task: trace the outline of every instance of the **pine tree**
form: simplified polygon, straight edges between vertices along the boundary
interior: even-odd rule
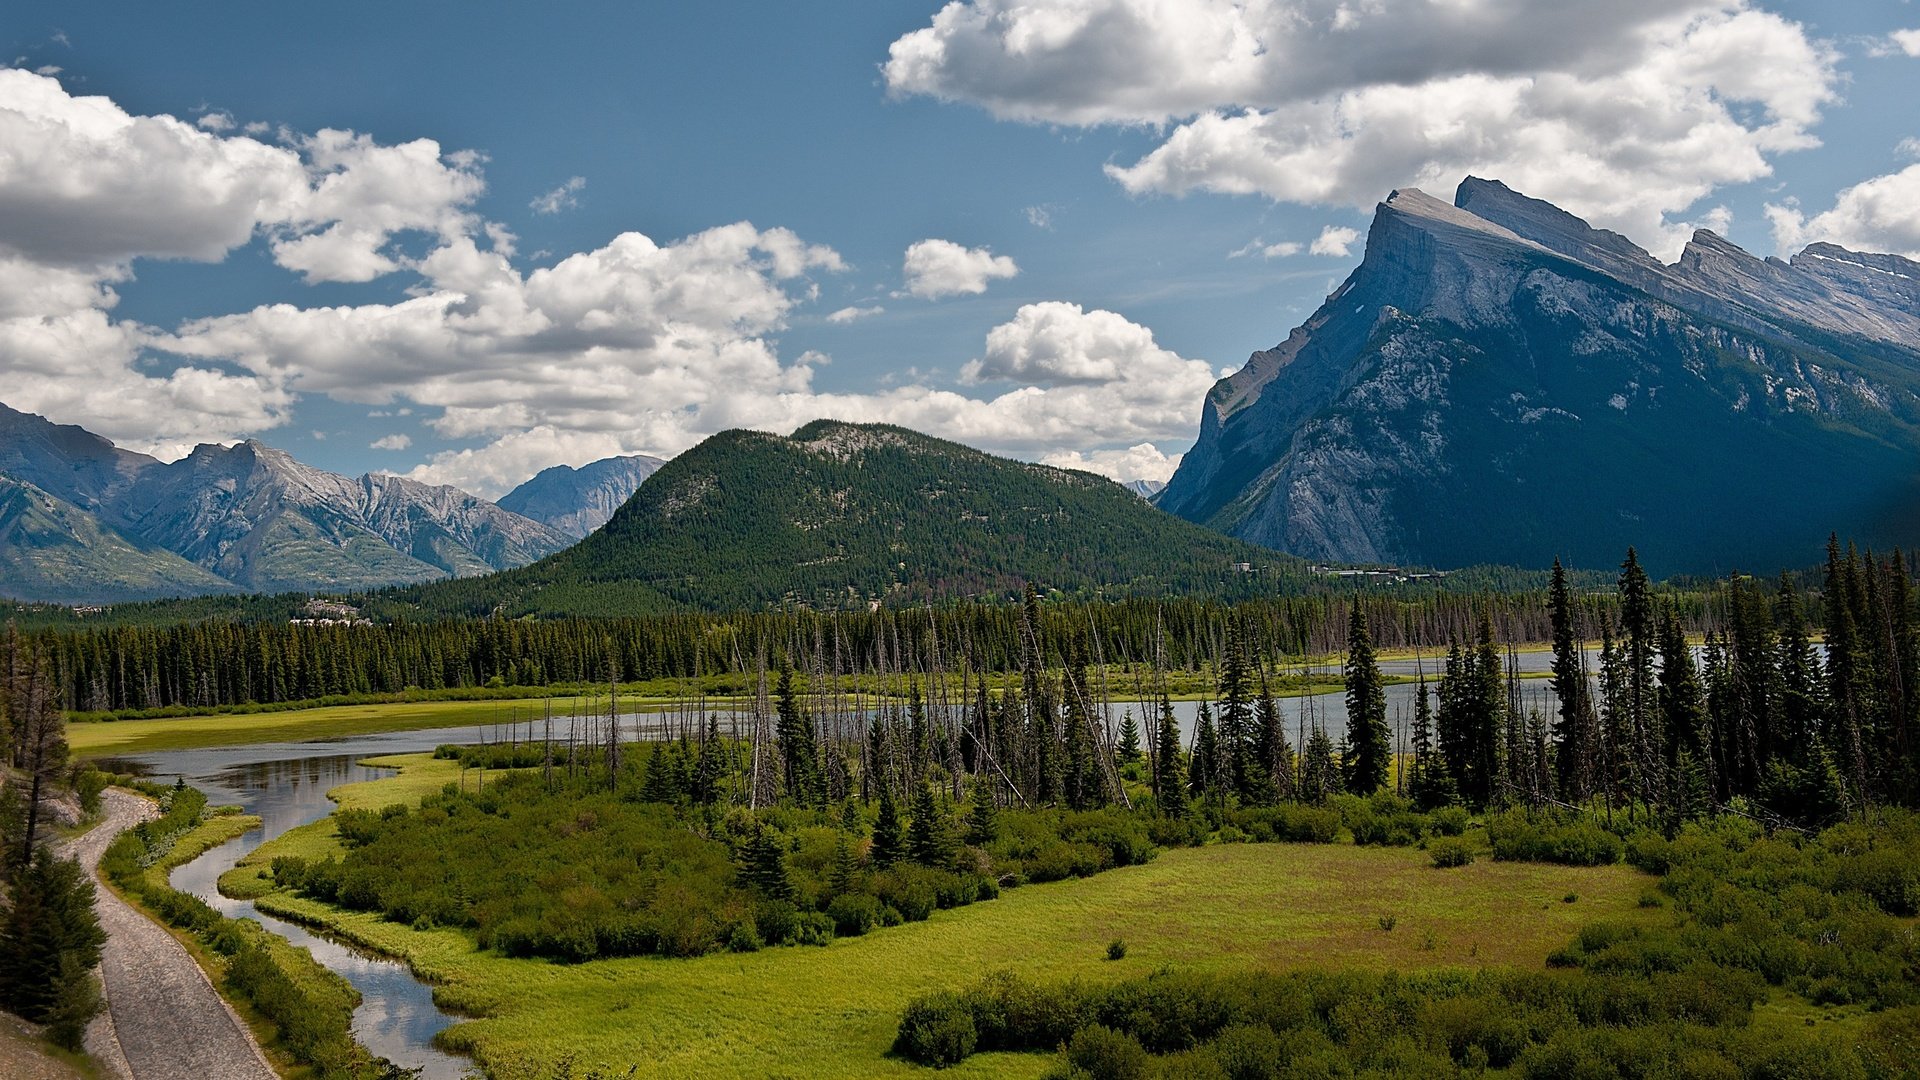
[[[1636,791],[1640,801],[1649,806],[1660,804],[1664,785],[1662,748],[1665,738],[1659,730],[1653,661],[1657,651],[1657,633],[1651,584],[1638,561],[1636,549],[1629,547],[1621,572],[1618,587],[1624,646],[1625,701]]]
[[[868,857],[874,866],[882,868],[890,867],[905,854],[905,834],[892,794],[890,786],[882,784],[879,789],[879,804]]]
[[[952,840],[944,817],[938,805],[931,785],[922,783],[916,793],[913,815],[907,832],[906,851],[912,861],[931,867],[943,867],[950,861],[952,853]]]
[[[836,896],[851,892],[858,877],[858,862],[854,855],[852,843],[848,833],[843,830],[838,833],[832,860],[829,865],[827,879],[829,893]]]
[[[0,1006],[37,1023],[56,1021],[85,1027],[85,996],[77,985],[80,978],[90,979],[105,940],[94,911],[95,887],[76,861],[56,858],[48,845],[41,843],[13,879],[0,914]]]
[[[1254,732],[1253,699],[1250,665],[1244,641],[1236,622],[1230,619],[1227,625],[1225,651],[1220,668],[1217,736],[1218,760],[1209,762],[1209,768],[1225,787],[1229,787],[1244,801],[1251,801],[1265,779],[1253,752]]]
[[[1256,755],[1268,780],[1259,801],[1268,802],[1294,798],[1295,791],[1294,751],[1288,742],[1279,707],[1263,671],[1255,707],[1256,739]]]
[[[1139,761],[1142,756],[1139,727],[1130,709],[1124,712],[1120,732],[1120,742],[1118,750],[1118,763],[1124,766]]]
[[[741,876],[744,881],[769,899],[791,901],[795,898],[796,892],[787,869],[784,846],[778,833],[769,826],[758,824],[743,846],[741,852]]]
[[[1347,662],[1344,668],[1348,719],[1347,748],[1342,760],[1347,790],[1356,795],[1370,795],[1387,784],[1391,751],[1391,736],[1387,723],[1383,681],[1363,609],[1356,603],[1350,618]]]
[[[1178,819],[1185,816],[1187,807],[1178,727],[1173,708],[1167,697],[1163,693],[1159,707],[1160,715],[1157,727],[1154,763],[1153,788],[1156,807],[1161,816]]]
[[[1340,792],[1340,778],[1331,737],[1323,726],[1316,724],[1311,731],[1302,754],[1300,786],[1300,800],[1317,804]]]
[[[1571,596],[1562,562],[1557,557],[1553,562],[1549,601],[1553,637],[1552,688],[1559,702],[1558,719],[1553,731],[1554,757],[1560,789],[1568,800],[1579,804],[1592,796],[1597,786],[1597,724]]]
[[[1413,760],[1407,794],[1418,807],[1429,810],[1450,804],[1457,799],[1457,793],[1433,741],[1434,714],[1429,686],[1423,681],[1417,689],[1411,744]]]
[[[1220,748],[1211,710],[1204,700],[1197,708],[1196,726],[1189,770],[1189,783],[1195,798],[1202,799],[1212,798],[1224,799],[1219,768]]]
[[[985,846],[998,838],[999,831],[997,806],[991,781],[985,777],[975,778],[972,787],[967,824],[966,841],[976,846]]]
[[[824,805],[826,792],[811,720],[800,706],[793,682],[793,668],[783,663],[776,688],[777,734],[787,797],[802,806]]]

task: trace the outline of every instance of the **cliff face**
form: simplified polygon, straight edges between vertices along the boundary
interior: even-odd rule
[[[1678,263],[1667,267],[1623,238],[1495,183],[1469,178],[1450,205],[1417,191],[1397,191],[1378,208],[1362,264],[1302,327],[1215,387],[1204,404],[1199,440],[1157,501],[1158,506],[1256,543],[1319,559],[1460,565],[1489,562],[1539,565],[1556,556],[1584,566],[1610,566],[1634,543],[1662,573],[1810,564],[1830,530],[1878,543],[1914,542],[1920,524],[1920,264],[1818,244],[1788,262],[1755,258],[1707,231],[1697,234]]]
[[[564,465],[549,467],[499,500],[501,507],[539,522],[575,539],[582,539],[606,523],[650,475],[666,463],[661,459],[643,455],[607,458],[576,468]]]

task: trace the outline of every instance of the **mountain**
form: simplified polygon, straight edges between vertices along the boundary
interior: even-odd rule
[[[0,594],[19,600],[94,603],[237,591],[232,584],[166,550],[136,544],[101,523],[93,514],[25,482],[0,476],[0,583]]]
[[[115,599],[240,589],[262,592],[361,589],[481,574],[527,563],[568,546],[570,537],[457,489],[377,474],[352,479],[303,465],[284,452],[250,440],[230,447],[206,444],[173,464],[119,449],[101,437],[0,406],[0,473],[25,491],[18,524],[0,554],[20,571],[0,584],[0,594],[25,596],[28,581],[47,580],[35,598]],[[82,541],[101,587],[83,590],[70,568]],[[25,537],[50,537],[54,519],[62,520],[72,543],[28,545]],[[188,576],[170,563],[152,564],[159,554],[174,556],[203,573]],[[76,591],[62,592],[54,583],[71,580]]]
[[[497,501],[500,507],[546,525],[572,538],[582,539],[606,523],[648,477],[666,463],[661,459],[643,455],[609,457],[578,468],[561,464],[544,470]]]
[[[1493,182],[1469,177],[1450,205],[1416,190],[1395,191],[1377,210],[1361,265],[1301,327],[1214,387],[1204,403],[1199,437],[1155,505],[1246,540],[1314,559],[1458,566],[1481,563],[1539,566],[1556,556],[1589,568],[1616,564],[1631,543],[1658,574],[1810,565],[1830,531],[1884,546],[1920,539],[1920,263],[1816,243],[1789,261],[1756,258],[1704,229],[1666,266],[1624,238]]]
[[[1068,590],[1102,587],[1137,592],[1212,591],[1256,580],[1235,564],[1260,567],[1267,576],[1291,571],[1292,561],[1164,514],[1106,478],[1003,459],[898,427],[819,421],[784,437],[741,429],[719,433],[663,465],[599,530],[574,547],[523,569],[473,581],[444,582],[398,593],[392,599],[440,613],[486,611],[599,614],[643,611],[683,605],[709,609],[751,608],[788,603],[836,609],[1014,592],[1027,582]]]
[[[1163,481],[1144,479],[1121,482],[1123,487],[1144,499],[1151,499],[1164,489],[1165,485]]]

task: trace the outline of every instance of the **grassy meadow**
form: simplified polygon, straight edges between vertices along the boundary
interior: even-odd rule
[[[1169,967],[1205,970],[1302,966],[1410,969],[1504,965],[1538,968],[1584,924],[1602,918],[1633,918],[1650,879],[1626,867],[1581,868],[1486,861],[1439,871],[1420,850],[1342,845],[1237,844],[1165,851],[1152,864],[1108,871],[1092,878],[1012,889],[996,900],[937,913],[930,919],[816,947],[785,947],[688,959],[636,958],[567,965],[481,953],[459,930],[418,931],[263,888],[262,869],[276,854],[323,856],[338,845],[324,820],[268,843],[222,880],[223,889],[256,894],[261,908],[322,925],[372,948],[405,957],[437,987],[442,1006],[471,1017],[442,1036],[450,1046],[471,1052],[496,1078],[543,1077],[571,1056],[577,1076],[595,1067],[645,1076],[865,1076],[921,1073],[920,1067],[886,1056],[904,1004],[926,990],[969,985],[988,971],[1004,969],[1037,978],[1119,979]],[[371,808],[415,799],[459,777],[457,764],[409,754],[372,763],[403,766],[400,776],[334,789],[342,806]],[[953,1071],[960,1076],[1037,1076],[1053,1062],[1049,1056],[979,1055]],[[1106,960],[1107,944],[1118,937],[1129,946],[1124,960]]]

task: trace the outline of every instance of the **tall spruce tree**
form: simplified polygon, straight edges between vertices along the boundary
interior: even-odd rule
[[[1227,625],[1225,648],[1220,670],[1217,716],[1217,741],[1219,760],[1211,764],[1212,771],[1244,801],[1253,801],[1266,779],[1253,751],[1254,732],[1253,697],[1250,663],[1244,638],[1235,621],[1230,619]]]
[[[882,784],[879,788],[879,803],[869,851],[869,859],[874,866],[885,869],[898,862],[905,854],[905,831],[895,803],[890,785]]]
[[[916,790],[913,815],[907,831],[906,852],[911,861],[930,867],[942,867],[951,861],[953,849],[952,839],[945,817],[940,808],[931,785],[923,782]]]
[[[1153,786],[1156,808],[1161,815],[1177,819],[1185,816],[1187,808],[1186,789],[1181,760],[1181,748],[1178,728],[1172,704],[1163,693],[1160,702],[1155,744]]]
[[[1387,784],[1391,751],[1391,734],[1387,724],[1384,683],[1363,609],[1356,603],[1349,621],[1348,654],[1344,670],[1348,721],[1346,753],[1343,757],[1344,780],[1347,791],[1359,795],[1370,795]]]
[[[1548,601],[1553,635],[1552,689],[1559,703],[1558,718],[1553,731],[1553,756],[1560,790],[1570,802],[1583,803],[1597,790],[1597,719],[1592,699],[1577,616],[1563,565],[1558,558],[1554,560]]]
[[[1189,785],[1196,798],[1223,800],[1226,794],[1222,780],[1220,766],[1221,751],[1211,709],[1203,700],[1196,710],[1196,725],[1189,767]]]

